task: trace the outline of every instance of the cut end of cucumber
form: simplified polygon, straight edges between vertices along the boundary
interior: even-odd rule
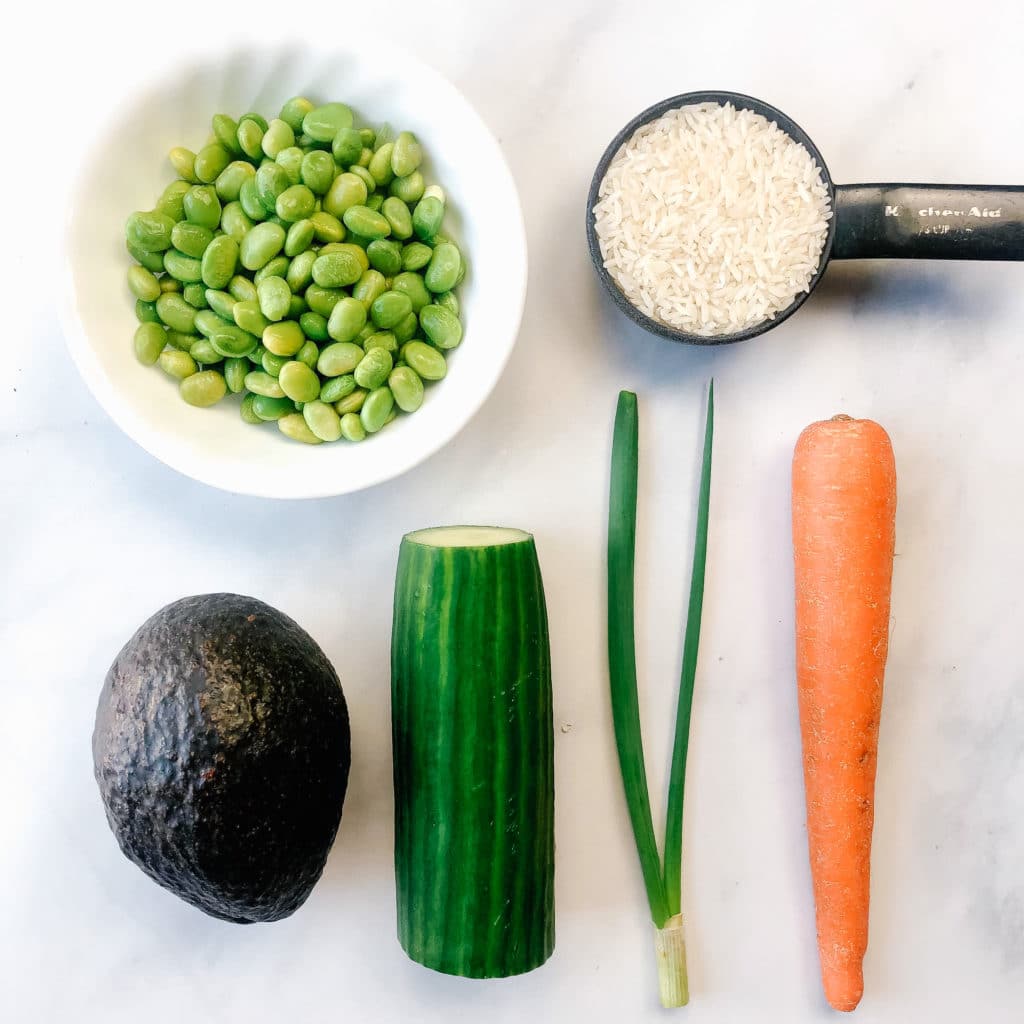
[[[406,539],[412,543],[441,548],[460,547],[494,547],[531,541],[532,537],[529,533],[517,529],[485,526],[452,526],[431,528],[415,531],[407,535]]]

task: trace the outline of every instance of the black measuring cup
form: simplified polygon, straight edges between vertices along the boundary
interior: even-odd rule
[[[703,345],[735,343],[761,334],[792,316],[819,283],[830,259],[884,258],[1024,261],[1024,186],[885,183],[836,185],[820,152],[802,128],[775,107],[746,95],[723,91],[687,92],[657,103],[636,116],[613,139],[599,161],[588,193],[586,230],[590,254],[597,273],[614,302],[627,316],[650,332],[680,342]],[[733,333],[708,336],[693,334],[657,321],[636,308],[622,292],[605,267],[598,243],[593,210],[608,166],[624,142],[641,126],[678,107],[705,103],[730,104],[760,114],[806,148],[818,166],[829,193],[832,213],[817,270],[806,289],[773,318]]]

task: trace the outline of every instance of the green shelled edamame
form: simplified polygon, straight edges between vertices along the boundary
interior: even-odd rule
[[[238,394],[242,421],[256,426],[273,421],[284,436],[303,443],[358,442],[422,406],[425,386],[446,376],[448,353],[462,342],[463,329],[455,290],[465,276],[466,262],[458,246],[442,232],[447,200],[442,188],[423,179],[421,142],[411,133],[356,126],[351,110],[341,102],[318,105],[301,95],[288,100],[274,119],[248,111],[237,118],[215,113],[210,140],[196,151],[175,146],[168,158],[177,177],[163,191],[152,210],[132,212],[126,223],[126,247],[133,260],[126,277],[139,323],[132,345],[138,362],[164,371],[189,405],[203,409]]]

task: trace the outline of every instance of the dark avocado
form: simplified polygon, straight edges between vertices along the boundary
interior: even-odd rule
[[[210,594],[185,598],[164,607],[142,625],[117,656],[108,673],[99,701],[93,738],[94,767],[109,823],[125,855],[159,884],[214,917],[238,923],[280,920],[303,904],[321,874],[340,821],[350,765],[350,731],[346,703],[338,677],[320,647],[291,618],[253,598],[230,594]]]

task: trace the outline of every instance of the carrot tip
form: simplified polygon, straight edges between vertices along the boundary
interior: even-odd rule
[[[823,979],[825,995],[830,1006],[837,1011],[848,1012],[855,1010],[860,1003],[863,993],[863,974],[860,966],[838,976],[830,976]]]

